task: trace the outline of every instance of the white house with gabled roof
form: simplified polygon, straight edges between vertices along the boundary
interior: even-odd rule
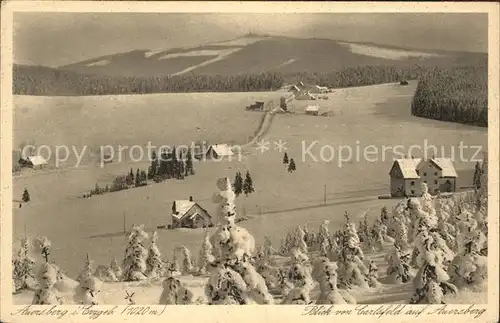
[[[422,195],[421,184],[426,182],[430,194],[435,194],[439,193],[452,192],[456,192],[456,184],[457,174],[451,159],[447,158],[432,158],[427,160],[420,158],[402,158],[394,161],[389,174],[390,178],[391,196],[396,197],[413,197]]]

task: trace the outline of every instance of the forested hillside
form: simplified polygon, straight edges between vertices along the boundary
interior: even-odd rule
[[[459,67],[448,69],[435,68],[426,70],[421,76],[418,85],[412,104],[412,115],[445,121],[449,121],[468,124],[472,124],[480,126],[487,126],[488,122],[488,71],[487,64],[482,64],[473,66]]]

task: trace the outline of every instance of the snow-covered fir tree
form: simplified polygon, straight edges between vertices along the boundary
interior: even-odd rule
[[[206,294],[211,304],[247,304],[253,302],[264,304],[268,304],[272,298],[267,290],[264,279],[257,271],[251,262],[256,250],[254,237],[244,228],[235,225],[236,210],[234,202],[235,195],[229,182],[226,178],[217,181],[217,187],[221,190],[213,200],[219,204],[219,223],[214,233],[210,238],[210,242],[213,247],[213,254],[216,260],[210,264],[210,277],[206,289]]]
[[[457,287],[449,282],[449,276],[443,268],[442,260],[442,256],[436,245],[432,236],[428,235],[423,242],[422,240],[423,249],[421,252],[423,262],[413,281],[413,293],[410,299],[410,304],[444,304],[444,296],[448,294],[457,294]]]
[[[236,196],[233,190],[232,185],[228,177],[220,178],[217,182],[217,186],[220,191],[214,194],[211,200],[218,205],[216,213],[219,216],[218,221],[219,223],[223,222],[227,222],[228,219],[232,218],[232,222],[234,222],[234,218],[236,215],[236,208],[234,203]]]
[[[308,249],[307,245],[305,241],[305,237],[306,235],[304,231],[299,224],[296,228],[295,234],[295,244],[294,246],[304,253],[307,253]]]
[[[394,234],[394,241],[395,245],[396,245],[403,250],[405,250],[409,249],[408,237],[408,233],[406,223],[405,223],[403,218],[397,216],[392,219],[391,223],[393,230],[392,230]]]
[[[383,250],[384,246],[384,234],[382,226],[382,222],[378,218],[372,226],[370,232],[370,244],[371,250],[375,251],[379,251]]]
[[[381,286],[380,282],[378,280],[378,268],[373,260],[369,262],[368,271],[368,286],[372,288],[376,288]]]
[[[477,219],[468,211],[463,211],[460,215],[460,233],[458,236],[458,252],[452,262],[448,271],[451,277],[450,281],[460,288],[464,287],[478,289],[485,289],[487,281],[487,270],[488,264],[487,257],[482,255],[481,252],[487,244],[487,239],[483,232],[478,227]]]
[[[205,294],[208,299],[209,305],[242,305],[249,304],[251,301],[247,294],[247,286],[241,275],[230,267],[219,261],[216,261],[210,264],[210,276],[205,289]]]
[[[185,305],[193,303],[193,293],[178,279],[172,276],[173,270],[175,268],[169,268],[168,272],[167,276],[162,283],[163,289],[159,302],[160,305]]]
[[[276,253],[276,252],[273,247],[271,239],[268,235],[264,239],[264,249],[263,247],[264,256],[268,259],[273,255]]]
[[[158,239],[158,235],[155,230],[151,236],[150,243],[148,252],[148,256],[146,260],[147,269],[146,272],[148,277],[153,278],[157,278],[163,276],[165,272],[164,264],[161,257],[161,253],[156,243]]]
[[[76,289],[74,296],[74,300],[76,304],[93,305],[99,305],[98,294],[101,292],[102,282],[93,275],[92,264],[87,254],[85,263],[84,268],[77,278],[79,284]]]
[[[122,269],[119,264],[116,258],[113,258],[111,262],[110,263],[110,268],[113,272],[117,280],[121,280],[123,275],[123,273]]]
[[[34,274],[35,260],[30,256],[29,251],[29,241],[27,238],[23,238],[21,241],[20,249],[15,257],[13,257],[12,264],[13,272],[14,292],[16,292],[25,289],[30,289],[35,287],[34,284],[35,275]]]
[[[320,291],[320,294],[315,304],[356,304],[355,298],[345,290],[341,292],[338,287],[337,278],[337,271],[338,267],[336,263],[331,261],[325,257],[320,257],[314,262],[312,276],[318,283]]]
[[[143,229],[143,225],[139,226],[134,226],[128,238],[128,244],[125,251],[125,256],[123,262],[123,281],[138,281],[147,279],[147,269],[146,260],[148,256],[148,250],[144,246],[144,240],[148,239],[148,234]]]
[[[37,276],[37,282],[38,288],[35,292],[32,302],[33,305],[55,305],[62,304],[62,300],[59,296],[59,294],[54,287],[57,281],[57,271],[55,267],[48,262],[44,262],[41,266],[40,270]]]
[[[274,303],[274,300],[272,296],[269,292],[265,279],[260,275],[254,266],[250,261],[246,255],[243,257],[243,261],[239,261],[237,258],[233,266],[241,276],[246,284],[249,297],[258,304],[270,305]]]
[[[456,238],[457,231],[455,225],[451,223],[450,213],[449,215],[450,210],[449,206],[445,205],[442,199],[436,199],[436,213],[438,220],[437,229],[441,236],[445,241],[448,247],[453,251],[457,251],[458,249]]]
[[[355,226],[350,220],[349,214],[345,213],[346,220],[342,232],[342,237],[338,261],[339,271],[338,271],[340,279],[339,283],[349,289],[353,285],[364,287],[368,287],[368,269],[364,263],[364,255],[360,247],[360,243]]]
[[[386,256],[386,260],[388,261],[388,265],[386,273],[389,281],[391,284],[406,283],[412,279],[409,262],[410,260],[410,254],[402,248],[395,242],[394,246]]]
[[[34,242],[35,251],[39,253],[44,258],[45,262],[49,262],[49,256],[51,252],[51,242],[47,237],[43,236],[36,238]]]
[[[190,250],[185,246],[179,246],[177,250],[177,251],[181,253],[183,259],[182,264],[181,272],[185,275],[193,273],[194,268],[192,260],[192,256]]]
[[[114,272],[111,268],[110,266],[102,265],[98,265],[95,270],[94,275],[97,278],[101,281],[106,282],[117,282],[118,280]]]
[[[370,226],[368,222],[368,212],[366,212],[364,216],[362,221],[360,221],[357,232],[360,240],[361,244],[368,249],[370,249],[372,245],[371,238],[371,234],[370,230],[371,230]]]
[[[208,231],[206,231],[201,248],[200,249],[200,254],[198,258],[198,270],[200,274],[204,274],[208,272],[207,271],[209,264],[215,261],[215,258],[212,253],[213,246],[210,242],[210,236]]]

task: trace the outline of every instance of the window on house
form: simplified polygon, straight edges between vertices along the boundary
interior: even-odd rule
[[[413,190],[411,190],[411,194],[414,195],[415,193],[415,191]]]
[[[414,186],[415,182],[413,181],[411,181],[411,186]]]
[[[436,172],[433,174],[436,176],[438,176],[438,173]]]
[[[437,186],[438,182],[437,179],[436,181],[435,179],[434,184],[436,184]]]
[[[424,171],[423,176],[427,176],[427,173],[425,172]]]

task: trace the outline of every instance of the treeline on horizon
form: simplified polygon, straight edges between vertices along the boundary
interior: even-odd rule
[[[101,95],[124,94],[174,93],[187,92],[248,92],[271,91],[276,90],[287,84],[302,82],[335,88],[369,85],[392,82],[398,82],[403,79],[416,79],[423,68],[417,65],[409,67],[379,66],[364,66],[348,68],[336,71],[322,72],[287,73],[269,72],[258,74],[242,74],[231,76],[201,75],[166,76],[136,77],[111,77],[79,74],[74,72],[43,67],[16,65],[13,72],[13,94],[28,95],[62,96],[67,95]]]
[[[411,110],[413,115],[426,118],[487,127],[488,123],[488,71],[487,64],[462,67],[456,67],[447,69],[437,68],[428,69],[420,76],[418,85],[412,103]]]

